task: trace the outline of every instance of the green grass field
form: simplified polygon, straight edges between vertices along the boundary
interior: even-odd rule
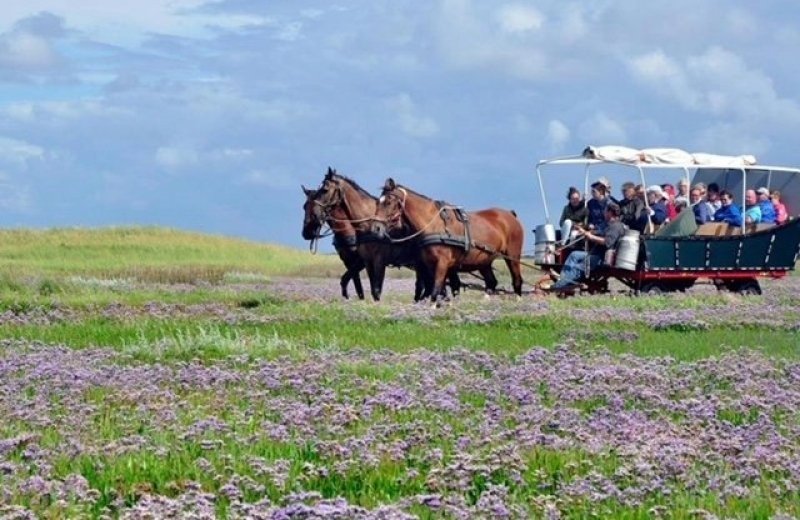
[[[612,295],[560,300],[533,296],[489,299],[472,290],[439,310],[411,304],[406,277],[396,278],[383,303],[341,301],[338,297],[339,258],[264,244],[157,228],[89,229],[0,232],[0,386],[0,438],[19,448],[0,448],[0,466],[8,472],[0,488],[0,517],[19,507],[45,518],[117,516],[158,496],[196,511],[191,484],[217,497],[209,507],[218,517],[235,516],[265,497],[278,506],[293,492],[319,492],[323,499],[345,498],[350,505],[373,509],[385,504],[423,518],[486,515],[501,503],[515,517],[540,516],[553,509],[568,517],[693,518],[709,513],[720,517],[767,518],[778,513],[800,515],[793,467],[776,461],[800,452],[796,433],[800,420],[790,389],[797,369],[800,296],[794,279],[767,287],[765,296],[748,299],[708,292],[645,298]],[[721,440],[695,446],[695,433],[750,438],[743,428],[764,422],[765,459],[739,470],[740,459],[728,459]],[[644,440],[596,436],[593,429],[605,421],[629,421],[667,446],[662,454]],[[92,491],[89,498],[65,487],[79,476]],[[715,398],[713,411],[697,410],[704,391]],[[380,399],[385,392],[406,395],[403,407]],[[434,494],[451,505],[435,507],[421,503]],[[680,462],[680,469],[661,470],[665,456]],[[31,492],[35,478],[42,478],[50,491]],[[513,401],[509,392],[531,393],[530,401]],[[526,438],[533,430],[546,441]],[[608,485],[630,499],[619,500]],[[545,356],[533,365],[528,356]],[[156,518],[165,510],[149,509]]]

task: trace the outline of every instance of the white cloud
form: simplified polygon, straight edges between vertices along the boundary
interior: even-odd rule
[[[602,112],[597,112],[590,118],[579,125],[579,134],[584,143],[597,145],[616,144],[627,144],[628,140],[626,131],[621,123]]]
[[[15,32],[5,35],[0,41],[0,65],[24,70],[40,70],[49,68],[58,63],[59,59],[57,54],[46,39],[26,32]]]
[[[12,163],[18,166],[25,166],[28,161],[33,160],[40,160],[44,158],[45,154],[44,149],[39,146],[33,145],[26,142],[11,138],[4,137],[0,137],[0,161],[8,163]]]
[[[424,138],[435,136],[439,132],[439,128],[436,122],[433,118],[420,114],[416,105],[408,94],[401,94],[388,100],[387,104],[397,117],[400,126],[405,133],[413,137]]]
[[[195,149],[186,147],[174,147],[168,146],[166,147],[160,147],[156,150],[154,159],[157,165],[172,171],[193,166],[199,163],[199,157],[198,153]]]
[[[503,31],[510,33],[523,33],[540,29],[544,23],[545,19],[544,15],[539,11],[533,7],[519,4],[510,4],[500,8],[496,15],[499,23]]]
[[[715,45],[702,54],[688,57],[681,61],[670,57],[660,50],[633,58],[628,64],[635,79],[652,88],[661,95],[670,98],[687,110],[754,122],[761,121],[771,121],[797,125],[800,121],[800,106],[796,101],[780,97],[775,90],[772,79],[761,71],[750,67],[736,54]]]
[[[251,170],[240,179],[241,184],[256,186],[273,189],[285,190],[299,186],[299,182],[295,177],[288,173],[274,170],[269,171],[261,170]]]
[[[547,136],[551,151],[556,152],[561,151],[569,141],[571,133],[568,127],[561,121],[556,119],[549,122]]]

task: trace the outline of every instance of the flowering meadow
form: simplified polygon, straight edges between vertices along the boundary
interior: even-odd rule
[[[238,271],[213,282],[158,282],[76,276],[3,282],[0,294],[0,517],[5,518],[591,518],[799,518],[800,507],[800,277],[763,282],[764,295],[744,297],[701,285],[684,294],[636,298],[620,292],[562,300],[538,295],[486,297],[471,290],[438,309],[411,303],[412,279],[389,278],[383,303],[343,301],[335,278],[276,278]]]

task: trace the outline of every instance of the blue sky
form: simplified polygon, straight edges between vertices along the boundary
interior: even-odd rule
[[[302,184],[316,186],[329,164],[375,193],[387,176],[427,194],[475,209],[494,206],[515,208],[530,230],[543,216],[533,172],[537,159],[579,152],[588,144],[621,144],[634,147],[677,147],[714,153],[755,154],[764,163],[800,165],[800,69],[796,54],[800,46],[800,3],[772,1],[469,1],[139,0],[134,4],[101,0],[32,0],[0,4],[0,225],[33,227],[156,224],[301,246]],[[569,179],[547,180],[558,207]]]

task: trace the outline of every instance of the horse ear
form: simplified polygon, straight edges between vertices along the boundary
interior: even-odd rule
[[[386,190],[394,190],[396,187],[396,183],[391,177],[386,180],[384,188]]]
[[[311,190],[307,188],[303,185],[301,183],[301,187],[305,195],[307,195],[307,196],[311,194],[312,190]]]
[[[328,179],[332,178],[332,176],[336,174],[336,170],[331,168],[329,165],[326,175],[326,179]]]

